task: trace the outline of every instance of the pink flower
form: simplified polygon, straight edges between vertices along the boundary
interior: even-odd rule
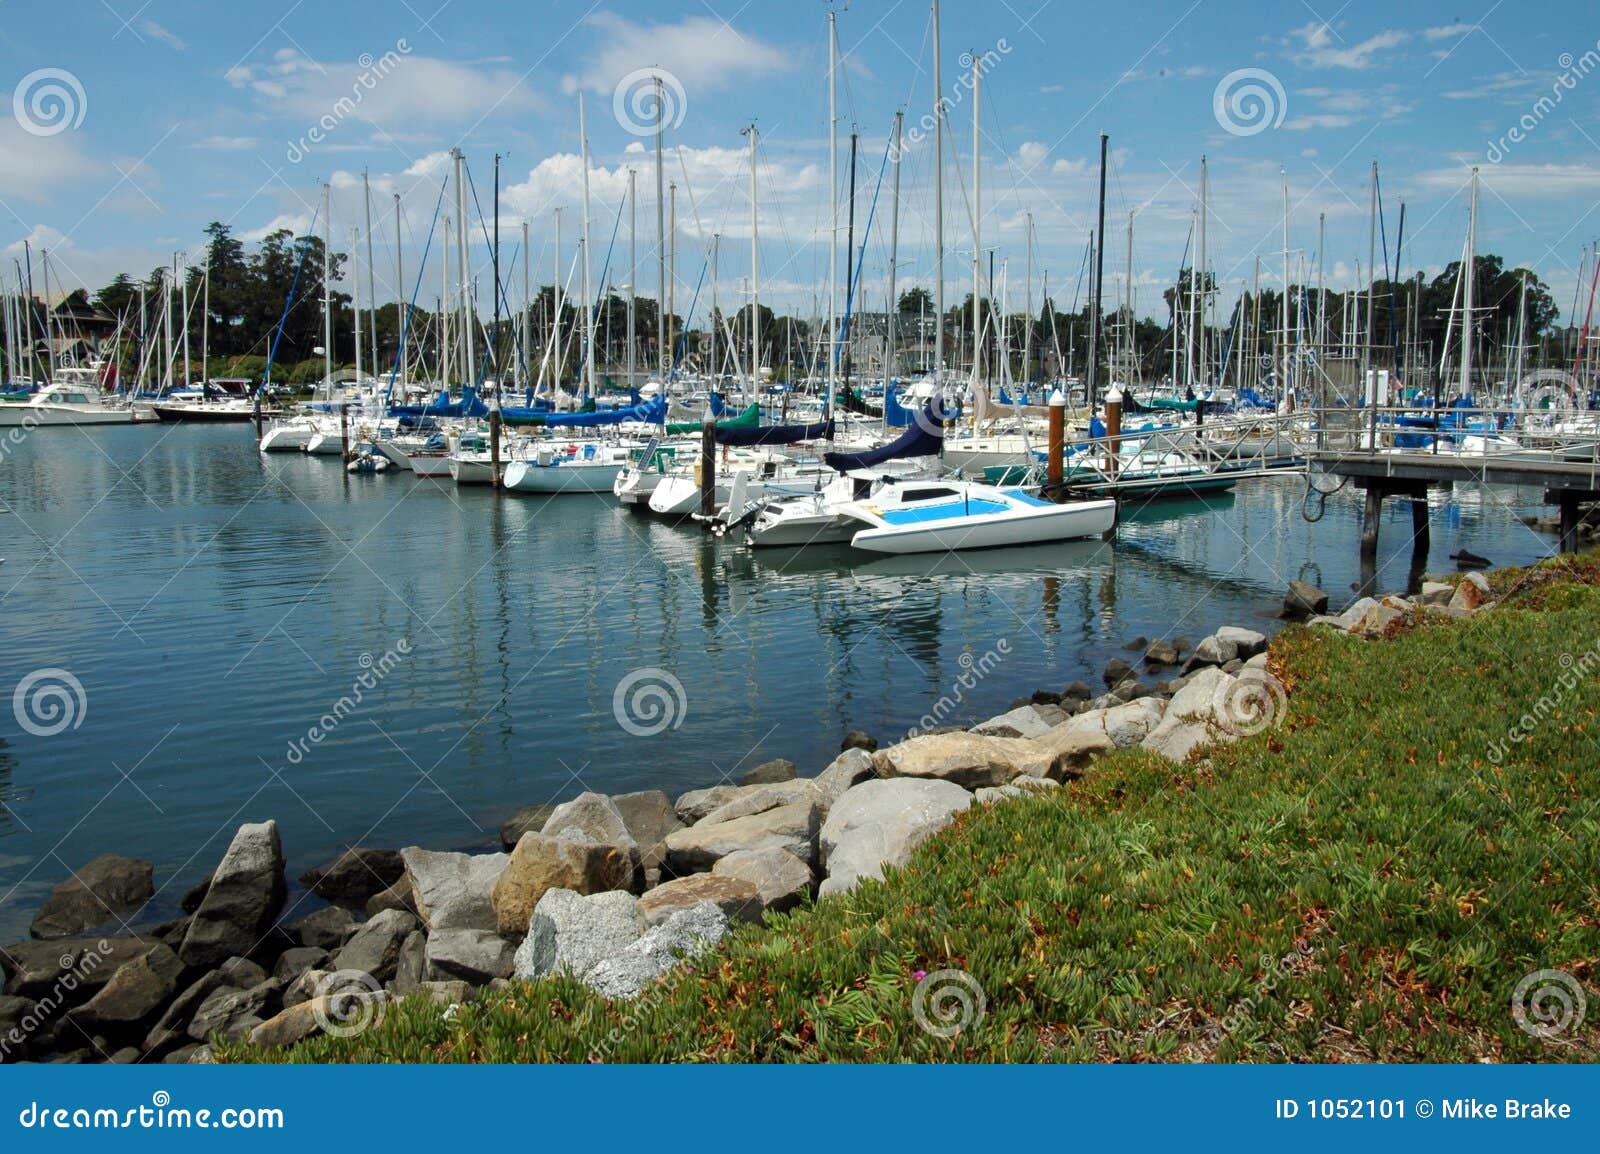
[[[919,982],[923,981],[926,977],[926,971],[920,969],[913,972],[913,976],[916,981]]]

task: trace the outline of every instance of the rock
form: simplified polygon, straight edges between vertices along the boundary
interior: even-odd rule
[[[1104,684],[1108,687],[1114,687],[1133,674],[1132,668],[1128,662],[1120,658],[1113,658],[1107,664],[1103,673]]]
[[[697,957],[720,942],[728,930],[727,919],[715,906],[705,903],[691,909],[678,911],[617,953],[599,962],[583,979],[584,983],[603,996],[614,999],[632,999],[683,961]]]
[[[780,848],[737,852],[719,859],[712,869],[712,877],[730,878],[754,884],[762,911],[784,912],[798,905],[815,890],[815,874],[806,862]]]
[[[1366,611],[1349,631],[1354,634],[1370,639],[1380,639],[1385,637],[1390,627],[1405,621],[1407,615],[1399,610],[1379,603]]]
[[[1146,665],[1158,667],[1171,666],[1178,664],[1179,658],[1178,650],[1169,641],[1161,640],[1156,640],[1146,648],[1143,659]]]
[[[637,845],[630,840],[628,846],[570,841],[558,836],[529,833],[520,840],[494,886],[491,897],[495,929],[510,938],[526,933],[531,915],[546,892],[557,887],[585,894],[628,888],[634,880]]]
[[[525,980],[537,978],[559,971],[581,978],[603,959],[617,953],[640,937],[645,928],[635,896],[619,891],[584,896],[568,889],[551,889],[542,896],[527,926],[527,936],[514,955],[514,976]]]
[[[402,944],[396,965],[396,972],[390,983],[396,993],[403,997],[417,990],[425,979],[427,934],[419,929],[408,935]]]
[[[1148,644],[1148,638],[1143,635],[1140,635],[1123,644],[1123,649],[1131,652],[1137,652],[1146,648]]]
[[[735,798],[707,814],[695,825],[710,825],[733,820],[803,801],[816,801],[820,804],[831,804],[831,797],[827,797],[814,780],[797,779],[770,785],[747,787]]]
[[[143,954],[118,969],[111,979],[83,1006],[71,1012],[73,1022],[86,1032],[121,1032],[143,1030],[178,989],[183,972],[183,964],[176,953],[164,944],[156,944]]]
[[[710,869],[720,858],[739,851],[772,848],[784,849],[807,861],[815,860],[817,832],[821,822],[821,807],[814,802],[802,801],[761,813],[714,824],[701,824],[675,832],[667,838],[667,867],[674,875],[681,876]]]
[[[1376,599],[1369,597],[1362,597],[1348,607],[1336,617],[1339,627],[1347,631],[1352,631],[1368,611],[1381,605]]]
[[[621,814],[608,796],[592,792],[585,792],[574,799],[557,806],[541,832],[548,837],[557,837],[566,832],[581,834],[583,838],[596,843],[622,846],[634,853],[638,853],[638,847]]]
[[[1051,726],[1033,705],[1029,704],[988,720],[972,728],[971,732],[978,735],[1014,738],[1035,738],[1049,731]]]
[[[1231,675],[1235,675],[1244,667],[1244,661],[1236,657],[1219,667],[1222,671]]]
[[[333,953],[342,947],[357,930],[358,924],[348,910],[330,905],[292,923],[285,924],[283,929],[304,948],[319,948]]]
[[[1215,633],[1202,639],[1197,645],[1183,667],[1186,672],[1207,666],[1220,666],[1236,657],[1235,646]]]
[[[430,851],[412,847],[402,850],[408,877],[411,883],[416,911],[422,922],[429,930],[467,928],[493,929],[496,925],[492,896],[495,886],[511,859],[509,855],[498,853],[477,855]]]
[[[707,789],[690,791],[680,796],[675,802],[675,811],[679,819],[686,825],[693,825],[711,811],[739,796],[743,787],[723,784]]]
[[[1088,684],[1082,681],[1073,681],[1062,693],[1062,702],[1075,701],[1088,701],[1094,696],[1092,690]]]
[[[1456,587],[1448,603],[1448,608],[1470,612],[1475,612],[1491,600],[1491,590],[1487,579],[1480,573],[1474,571],[1466,573]]]
[[[331,956],[328,950],[315,947],[295,947],[284,952],[279,958],[274,968],[273,976],[286,984],[308,969],[325,969]]]
[[[323,1032],[325,1023],[336,1020],[337,1009],[329,997],[321,996],[287,1007],[271,1018],[253,1027],[249,1032],[251,1044],[264,1049],[289,1047]]]
[[[1062,775],[1066,769],[1059,755],[1033,741],[962,733],[916,737],[873,754],[874,772],[880,777],[938,778],[969,789],[1004,784],[1019,775],[1048,777]]]
[[[1005,786],[979,789],[974,794],[974,803],[986,805],[1012,798],[1031,796],[1048,790],[1061,788],[1059,783],[1048,779],[1025,777],[1020,777]]]
[[[1045,780],[1055,781],[1076,779],[1082,776],[1094,759],[1116,748],[1111,739],[1102,729],[1072,726],[1069,719],[1036,740],[1037,744],[1057,755],[1057,777],[1046,777]],[[1022,776],[1034,777],[1038,775],[1023,775],[1013,780],[1022,780]]]
[[[1456,553],[1450,555],[1450,559],[1456,561],[1459,568],[1465,570],[1481,569],[1490,567],[1492,563],[1490,559],[1463,549]]]
[[[1455,586],[1445,582],[1424,581],[1421,586],[1419,602],[1425,606],[1443,606],[1448,605],[1455,591]]]
[[[34,917],[30,930],[33,937],[53,940],[72,936],[139,909],[153,894],[153,868],[148,862],[106,854],[94,859],[74,872],[73,876],[56,886]]]
[[[1147,697],[1125,704],[1091,711],[1080,714],[1052,732],[1052,742],[1064,740],[1065,735],[1077,733],[1104,738],[1117,748],[1128,748],[1139,744],[1160,722],[1166,707],[1166,701],[1155,697]],[[1065,767],[1060,773],[1037,773],[1031,775],[1061,779],[1068,775]],[[1063,735],[1059,740],[1053,736],[1057,733]]]
[[[778,758],[758,765],[743,775],[740,783],[745,786],[772,784],[794,780],[798,773],[798,768],[794,762],[783,758]]]
[[[878,747],[877,739],[860,730],[850,730],[843,739],[840,746],[841,753],[854,749],[864,750],[869,753],[875,751]]]
[[[613,796],[611,800],[641,852],[642,864],[646,869],[658,868],[665,860],[665,839],[671,833],[682,827],[670,798],[661,790],[648,790]]]
[[[821,896],[848,891],[864,878],[881,878],[883,865],[903,866],[916,846],[952,821],[956,814],[970,806],[973,797],[962,787],[949,781],[898,778],[865,782],[846,792],[833,807],[819,837],[821,855],[827,875],[819,890]]]
[[[283,988],[276,982],[271,980],[247,990],[238,990],[225,986],[219,987],[201,1002],[187,1029],[188,1036],[195,1042],[206,1042],[216,1033],[228,1041],[236,1041],[244,1037],[259,1023],[274,1012],[274,1003]]]
[[[146,933],[146,937],[158,939],[176,950],[180,948],[192,918],[188,917],[181,917],[157,925]]]
[[[380,983],[395,976],[402,946],[408,936],[419,928],[419,921],[409,913],[399,910],[388,910],[380,913],[362,925],[354,936],[333,957],[333,969],[364,972]]]
[[[454,979],[443,979],[424,982],[421,987],[422,992],[426,993],[431,1003],[437,1006],[448,1007],[454,1005],[458,1006],[471,999],[474,991],[473,985],[464,980]],[[504,982],[505,978],[495,978],[491,982]]]
[[[404,874],[405,866],[400,854],[394,850],[356,847],[348,850],[331,863],[308,872],[299,879],[310,891],[331,902],[362,909],[370,898],[392,886]]]
[[[113,1064],[137,1064],[144,1055],[138,1047],[122,1047],[111,1055],[109,1061]]]
[[[1051,705],[1060,706],[1064,694],[1057,691],[1041,688],[1035,690],[1029,699],[1031,704],[1038,705]]]
[[[301,1004],[316,996],[330,984],[335,984],[334,971],[314,969],[304,972],[288,984],[282,995],[282,1002],[285,1007]],[[344,971],[343,974],[351,978],[359,977],[354,971]],[[338,984],[342,984],[345,979],[340,977]]]
[[[864,747],[853,747],[844,751],[813,780],[820,797],[825,798],[829,805],[850,787],[874,776],[871,752]]]
[[[515,947],[505,939],[490,931],[469,929],[435,930],[428,935],[425,952],[425,968],[426,981],[457,979],[481,986],[494,978],[506,977],[511,974]]]
[[[51,999],[64,1004],[76,1004],[86,1001],[107,984],[119,969],[150,949],[151,943],[137,936],[93,939],[20,942],[0,949],[0,964],[8,976],[3,990],[6,994],[40,1000]]]
[[[1229,660],[1237,659],[1243,660],[1266,651],[1268,644],[1268,638],[1260,632],[1234,626],[1225,626],[1216,631],[1215,637],[1224,645],[1232,644],[1232,653]]]
[[[245,958],[235,957],[225,961],[218,969],[224,983],[239,989],[249,988],[267,980],[269,976],[263,967]]]
[[[145,1036],[143,1044],[146,1051],[155,1052],[176,1044],[188,1042],[187,1026],[200,1005],[214,992],[224,985],[221,974],[210,970],[189,986],[168,1005],[156,1023]]]
[[[1227,727],[1225,712],[1229,699],[1229,689],[1237,679],[1219,668],[1209,667],[1197,671],[1172,698],[1160,723],[1139,743],[1142,747],[1174,762],[1183,762],[1194,749],[1219,741],[1233,741],[1236,735]]]
[[[1329,594],[1314,585],[1294,579],[1290,584],[1283,603],[1283,609],[1286,616],[1295,619],[1326,614],[1329,602]]]
[[[284,858],[276,821],[241,826],[219,865],[204,898],[195,913],[178,955],[190,966],[215,966],[230,957],[255,953],[266,937],[285,898]]]
[[[180,907],[186,914],[192,914],[197,911],[209,889],[212,879],[212,875],[208,875],[203,880],[186,890],[180,899]]]
[[[702,873],[664,883],[646,894],[639,901],[639,910],[648,927],[659,925],[674,913],[708,902],[720,909],[729,921],[759,921],[763,910],[756,883],[730,876]]]
[[[1168,760],[1178,763],[1185,761],[1194,749],[1210,745],[1214,739],[1212,729],[1203,722],[1174,720],[1169,723],[1165,721],[1141,742],[1142,747]]]
[[[407,874],[389,888],[375,895],[366,902],[365,913],[369,918],[388,909],[401,909],[414,914],[417,912],[415,889],[411,877]]]
[[[523,833],[541,831],[556,807],[552,804],[526,806],[519,809],[499,827],[499,836],[504,849],[508,851],[512,850]]]
[[[31,999],[0,994],[0,1064],[9,1061],[14,1062],[26,1057],[30,1038],[37,1026],[38,1019],[35,1013],[37,1003]]]

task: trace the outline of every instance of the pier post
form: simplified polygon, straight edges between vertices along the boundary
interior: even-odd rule
[[[260,391],[258,390],[254,399],[253,410],[253,420],[258,449],[263,441],[263,422]]]
[[[1413,496],[1412,506],[1413,544],[1414,555],[1419,554],[1425,557],[1430,547],[1430,534],[1429,513],[1425,489]]]
[[[1380,483],[1372,482],[1366,488],[1364,509],[1361,528],[1360,549],[1363,556],[1376,554],[1377,549],[1384,491]]]
[[[1113,483],[1118,473],[1123,395],[1119,387],[1114,384],[1106,396],[1107,464],[1107,471]]]
[[[698,465],[700,488],[700,511],[702,516],[709,519],[715,514],[716,448],[715,431],[716,427],[715,418],[707,418],[703,425],[700,461]]]
[[[342,454],[342,459],[348,461],[350,457],[349,425],[348,418],[348,402],[340,402],[340,419]]]
[[[1544,494],[1544,503],[1557,505],[1559,510],[1559,549],[1561,553],[1575,553],[1580,549],[1579,529],[1583,520],[1578,505],[1600,500],[1600,492],[1572,489],[1547,489]]]
[[[489,426],[491,469],[491,487],[497,491],[501,488],[501,463],[500,444],[501,426],[502,418],[498,407],[489,413]]]
[[[1049,485],[1057,489],[1061,486],[1064,476],[1064,418],[1066,398],[1058,388],[1050,396],[1048,406],[1047,480]]]

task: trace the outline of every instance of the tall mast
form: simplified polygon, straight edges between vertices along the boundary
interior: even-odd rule
[[[368,307],[370,311],[369,339],[370,343],[370,364],[372,376],[376,377],[379,371],[377,327],[377,307],[375,281],[375,267],[373,245],[370,184],[367,171],[364,167],[363,175],[364,212],[366,237],[368,286]],[[397,288],[397,292],[404,290]]]
[[[1318,256],[1317,264],[1318,286],[1317,321],[1313,346],[1320,367],[1324,353],[1326,293],[1325,286],[1325,213],[1319,213]]]
[[[556,207],[554,211],[555,223],[555,267],[553,335],[554,377],[556,391],[559,395],[564,364],[563,345],[564,311],[564,266],[562,262],[562,250],[561,207]]]
[[[836,299],[838,211],[836,80],[837,56],[836,13],[829,11],[828,16],[828,86],[830,215],[828,277],[828,316],[827,323],[828,341],[827,396],[823,414],[825,419],[831,416],[836,389],[838,341]]]
[[[1479,179],[1479,169],[1475,166],[1472,170],[1466,257],[1463,267],[1463,334],[1460,387],[1462,397],[1470,397],[1472,388],[1472,368],[1475,325],[1474,309],[1475,299],[1475,264]]]
[[[409,306],[409,296],[406,291],[403,267],[400,204],[400,194],[393,194],[395,218],[395,255],[398,298],[397,303],[397,326],[401,334],[408,334]],[[405,354],[406,336],[400,338],[397,367],[399,378],[403,385],[406,378]]]
[[[945,359],[945,311],[943,181],[944,142],[943,135],[944,100],[942,86],[939,0],[932,0],[932,34],[935,158],[934,201],[935,231],[935,318],[936,331],[934,367],[936,378],[943,373]]]
[[[475,385],[479,382],[475,341],[476,320],[471,288],[472,280],[469,253],[465,189],[465,168],[463,152],[458,148],[452,150],[455,166],[457,213],[458,259],[458,274],[466,366],[465,380]]]
[[[448,388],[450,374],[455,371],[457,364],[451,342],[450,322],[451,300],[449,287],[451,256],[451,219],[447,214],[442,220],[444,239],[441,248],[442,253],[441,270],[441,294],[439,300],[439,321],[440,325],[438,359],[440,382],[443,387]]]
[[[676,285],[676,182],[669,182],[668,195],[668,264],[667,287],[667,330],[669,363],[675,368],[678,348],[678,335],[676,331],[675,299]]]
[[[981,73],[980,54],[974,51],[972,69],[973,114],[972,128],[973,134],[973,310],[972,321],[973,343],[973,379],[975,384],[981,380],[982,348],[982,296],[981,261],[982,253],[981,230],[982,214],[981,191]]]
[[[523,292],[517,330],[520,348],[519,365],[520,384],[526,388],[528,381],[528,371],[531,328],[531,256],[529,242],[529,224],[525,218],[521,224],[521,240]]]
[[[1097,228],[1095,234],[1095,268],[1092,280],[1090,327],[1086,376],[1086,401],[1092,411],[1096,401],[1099,333],[1101,325],[1103,278],[1107,151],[1108,135],[1100,133],[1100,161]]]
[[[209,379],[208,366],[209,342],[209,274],[210,250],[208,245],[203,267],[202,336],[202,359],[201,378],[204,382]]]
[[[501,406],[501,395],[504,375],[499,362],[500,330],[500,311],[501,307],[499,189],[500,156],[497,152],[494,157],[493,180],[493,198],[492,273],[493,321],[490,331],[490,353],[489,360],[495,372],[496,399],[495,404],[497,411]]]
[[[1198,311],[1196,327],[1198,346],[1198,375],[1202,395],[1209,385],[1207,314],[1210,294],[1207,273],[1208,166],[1206,157],[1202,155],[1199,181],[1198,272]]]
[[[898,311],[898,301],[896,293],[901,163],[904,112],[898,110],[895,115],[889,263],[888,268],[888,304],[885,340],[884,379],[886,394],[893,377],[895,346],[895,323]],[[884,414],[887,420],[887,403]]]
[[[667,298],[666,275],[665,200],[663,167],[664,115],[664,101],[661,89],[661,78],[658,72],[655,77],[656,107],[657,116],[656,123],[655,175],[656,193],[656,238],[658,273],[658,289],[657,308],[658,316],[657,349],[658,371],[665,381],[668,365],[668,351],[666,323],[666,302]]]
[[[583,283],[586,351],[585,362],[585,396],[592,397],[597,395],[596,378],[595,311],[591,279],[591,251],[589,173],[589,158],[584,99],[581,89],[578,95],[582,167],[583,223]]]
[[[1280,343],[1282,351],[1282,376],[1279,392],[1286,397],[1289,386],[1291,368],[1290,364],[1289,329],[1290,262],[1289,255],[1289,194],[1286,170],[1281,170],[1283,210],[1282,225],[1282,269],[1283,291],[1281,302],[1281,312]]]
[[[636,283],[638,274],[636,248],[637,213],[636,194],[636,169],[630,168],[628,172],[628,194],[630,218],[629,247],[629,282],[626,323],[627,335],[626,368],[629,389],[637,387],[636,374]],[[524,232],[524,247],[526,248],[526,226]]]
[[[1369,195],[1369,239],[1368,280],[1364,340],[1361,358],[1363,388],[1372,389],[1373,403],[1376,408],[1377,393],[1374,383],[1368,382],[1371,369],[1371,353],[1374,331],[1373,323],[1376,280],[1375,274],[1377,217],[1378,213],[1378,168],[1375,160],[1371,169],[1371,181]]]
[[[1124,319],[1127,353],[1124,370],[1127,375],[1126,385],[1135,384],[1137,355],[1135,338],[1133,268],[1134,212],[1129,211],[1126,232],[1126,290],[1125,299],[1126,311]]]
[[[186,258],[186,254],[179,254],[176,258],[178,262],[182,308],[182,348],[184,368],[184,383],[187,388],[192,382],[192,374],[190,358],[190,328],[189,291]]]
[[[351,260],[357,267],[352,268],[352,297],[354,328],[355,370],[358,389],[362,376],[363,358],[363,334],[361,316],[360,273],[358,257],[359,251],[359,232],[353,225],[350,229],[351,248]]]
[[[759,397],[761,354],[759,297],[759,265],[757,187],[757,152],[758,130],[753,122],[747,131],[749,139],[751,220],[751,259],[750,378],[752,395]]]
[[[1031,211],[1025,215],[1026,274],[1025,303],[1028,319],[1024,332],[1024,354],[1022,372],[1023,384],[1031,380],[1032,341],[1034,322],[1032,287],[1033,283],[1033,217]]]
[[[324,183],[324,242],[322,258],[323,290],[325,382],[331,382],[333,342],[332,337],[331,262],[331,185]]]
[[[719,362],[717,354],[717,330],[722,320],[719,289],[720,271],[720,233],[713,233],[710,260],[711,322],[710,329],[709,370],[715,388],[715,378],[719,369]]]

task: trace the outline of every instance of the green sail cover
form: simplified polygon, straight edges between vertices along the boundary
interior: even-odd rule
[[[717,421],[717,429],[733,428],[754,428],[760,426],[760,403],[752,403],[736,417]],[[668,435],[679,435],[695,433],[703,429],[703,421],[669,422],[665,428]]]

